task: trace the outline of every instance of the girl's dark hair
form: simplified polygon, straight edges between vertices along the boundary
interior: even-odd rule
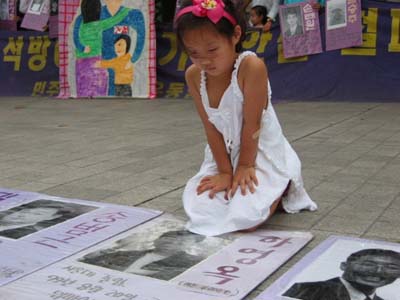
[[[126,53],[128,53],[130,49],[131,44],[131,40],[130,36],[123,34],[120,35],[115,39],[114,44],[115,45],[118,41],[123,39],[124,41],[125,39],[126,45]]]
[[[189,30],[196,29],[202,27],[206,25],[213,25],[217,32],[227,37],[227,38],[231,38],[234,34],[234,30],[235,26],[227,19],[224,17],[221,18],[219,22],[215,24],[206,17],[198,17],[190,13],[186,13],[178,18],[175,22],[175,28],[178,40],[178,44],[184,49],[183,37],[185,30]],[[246,23],[243,14],[241,10],[235,7],[231,0],[223,0],[225,6],[224,10],[228,13],[237,21],[237,25],[241,26],[242,34],[240,40],[236,46],[236,52],[242,52],[242,43],[245,39]],[[193,5],[193,0],[182,0],[180,9]]]
[[[268,12],[266,7],[261,5],[258,5],[251,8],[251,9],[255,11],[256,15],[260,17],[261,16],[263,17],[262,22],[264,25],[267,21],[267,16]]]
[[[82,0],[81,5],[81,14],[83,19],[83,23],[87,23],[95,21],[98,21],[100,18],[101,7],[101,3],[100,0]]]

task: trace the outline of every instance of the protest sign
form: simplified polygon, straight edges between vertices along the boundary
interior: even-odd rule
[[[363,41],[362,36],[361,11],[361,4],[360,0],[327,0],[326,5],[326,50],[332,50],[362,45]]]
[[[49,19],[50,13],[50,0],[31,0],[22,22],[21,27],[34,30],[41,31],[45,31],[47,28],[47,24]]]
[[[8,190],[0,190],[1,200],[0,205],[0,286],[5,284],[84,249],[106,239],[155,217],[162,213],[158,211],[82,200],[53,197],[36,193],[27,193]]]
[[[283,49],[284,57],[289,58],[311,54],[322,53],[322,48],[318,12],[318,11],[313,8],[310,2],[301,2],[296,4],[286,5],[281,5],[279,10],[280,22],[283,44]]]
[[[10,284],[0,290],[0,297],[17,298],[21,300],[41,299],[39,300],[62,299],[62,295],[79,296],[81,300],[109,300],[119,297],[126,299],[156,299],[160,300],[203,299],[241,299],[313,238],[310,233],[260,230],[250,234],[227,234],[216,237],[207,237],[190,233],[184,229],[184,223],[168,215],[164,215],[113,238]]]
[[[364,295],[362,299],[369,297],[373,299],[383,299],[400,300],[400,279],[400,244],[339,236],[331,236],[310,252],[266,290],[255,299],[260,300],[274,300],[297,299],[317,300],[322,299],[338,299],[332,296],[332,292],[341,295],[340,299],[350,299],[349,292],[353,295]]]

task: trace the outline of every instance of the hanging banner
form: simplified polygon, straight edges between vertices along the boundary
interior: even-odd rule
[[[154,0],[143,0],[111,1],[63,0],[59,2],[60,64],[60,97],[64,98],[73,97],[131,97],[151,98],[155,97],[155,87],[156,81],[155,62]]]
[[[293,299],[310,300],[333,299],[372,299],[377,300],[381,299],[400,300],[400,244],[347,237],[331,236],[310,252],[265,291],[255,299],[260,300],[276,300]]]
[[[400,32],[399,27],[400,17],[398,4],[368,0],[363,8],[363,42],[362,46],[324,52],[319,54],[286,59],[284,55],[280,29],[276,27],[266,34],[260,31],[248,31],[243,45],[243,49],[255,51],[265,62],[267,66],[272,90],[272,101],[312,100],[317,101],[389,101],[398,102],[400,93],[400,73],[397,66],[400,60]],[[158,81],[157,92],[160,97],[173,98],[190,98],[184,80],[184,71],[190,65],[190,61],[185,53],[178,48],[175,34],[171,27],[160,28],[157,41],[158,73]],[[320,20],[322,39],[325,40],[325,15],[321,13]]]
[[[49,19],[50,13],[50,0],[31,0],[22,22],[21,27],[38,31],[43,31],[47,30],[47,24]]]
[[[1,255],[0,266],[0,286],[8,283],[104,240],[158,216],[161,212],[152,210],[88,201],[47,196],[42,194],[1,189],[0,194],[0,251]]]
[[[321,53],[322,51],[321,36],[319,22],[318,10],[314,10],[310,2],[301,2],[296,4],[286,5],[280,5],[279,12],[280,22],[283,44],[283,51],[285,58],[295,57],[312,54]]]
[[[326,3],[326,16],[325,20],[326,24],[326,51],[357,46],[361,46],[363,42],[362,33],[361,4],[360,0],[328,0]]]
[[[0,299],[35,300],[63,299],[61,295],[79,296],[79,299],[102,300],[111,300],[118,296],[124,299],[156,299],[160,300],[213,299],[227,299],[238,300],[243,298],[263,280],[310,241],[312,237],[311,233],[261,230],[252,233],[244,234],[232,234],[215,237],[207,237],[191,233],[184,229],[184,223],[167,214],[160,217],[69,258],[12,283],[0,290]]]

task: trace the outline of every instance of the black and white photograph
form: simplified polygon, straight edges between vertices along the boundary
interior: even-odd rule
[[[45,3],[45,0],[32,0],[29,7],[28,12],[28,13],[37,14],[41,14],[43,7]]]
[[[58,0],[50,0],[50,15],[58,15]]]
[[[106,247],[87,254],[78,260],[81,262],[98,266],[127,273],[156,278],[162,280],[170,280],[184,272],[202,261],[232,241],[218,237],[207,237],[191,233],[183,228],[174,228],[168,224],[159,223],[156,228],[150,228],[147,231],[134,233],[122,239],[118,240]]]
[[[38,200],[3,211],[0,211],[0,237],[6,237],[12,239],[18,239],[39,231],[71,219],[96,209],[97,207],[73,203],[49,200]]]
[[[298,275],[290,283],[281,295],[286,299],[317,300],[325,299],[334,300],[351,300],[355,299],[366,300],[399,300],[400,280],[400,253],[398,249],[392,249],[378,245],[359,245],[362,247],[355,247],[348,242],[344,242],[333,246],[324,253]]]
[[[303,18],[302,13],[301,6],[292,6],[282,9],[283,19],[284,21],[282,25],[283,26],[282,30],[284,34],[285,37],[291,37],[301,35],[304,33],[303,22]]]
[[[9,11],[8,0],[0,0],[0,20],[8,20],[9,18]]]
[[[347,17],[346,0],[330,0],[332,1],[327,1],[326,7],[327,21],[327,30],[335,29],[337,28],[341,28],[347,26]]]

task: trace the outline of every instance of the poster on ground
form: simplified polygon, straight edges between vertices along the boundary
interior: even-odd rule
[[[70,97],[77,98],[81,97],[90,98],[103,97],[155,98],[156,74],[154,11],[154,0],[97,1],[77,0],[60,0],[59,7],[60,77],[60,97],[66,98]]]
[[[400,300],[400,244],[340,236],[331,236],[309,253],[265,291],[255,299],[260,300],[292,300],[296,299],[305,300],[336,299],[370,299],[379,300],[383,299]]]
[[[161,212],[152,210],[74,199],[61,198],[35,193],[27,193],[9,190],[0,190],[1,199],[0,204],[0,286],[8,283],[95,244],[158,216]]]
[[[109,300],[119,297],[126,299],[156,299],[160,300],[207,299],[242,299],[263,280],[311,240],[312,234],[305,232],[294,232],[261,230],[246,234],[228,234],[216,237],[207,237],[194,234],[185,230],[183,222],[169,215],[164,215],[93,247],[17,281],[0,290],[0,297],[17,298],[21,300],[48,300],[57,298],[78,296],[82,299],[99,300]]]
[[[318,11],[314,9],[310,2],[301,2],[296,4],[284,5],[280,5],[279,11],[281,32],[283,44],[283,53],[285,58],[297,57],[312,54],[321,53],[322,49],[321,36],[319,22]]]
[[[362,36],[361,0],[328,0],[326,3],[326,19],[325,17],[326,25],[326,51],[362,45],[363,41]]]

